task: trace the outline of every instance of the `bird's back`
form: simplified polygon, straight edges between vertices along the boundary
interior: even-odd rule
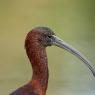
[[[18,88],[18,89],[10,94],[11,95],[39,95],[33,91],[32,91],[31,87],[27,86],[25,86]]]

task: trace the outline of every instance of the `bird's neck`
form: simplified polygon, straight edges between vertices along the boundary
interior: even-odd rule
[[[47,58],[46,51],[45,47],[39,46],[41,45],[36,44],[32,45],[34,44],[31,45],[31,43],[26,49],[27,54],[31,63],[31,64],[33,71],[32,79],[30,83],[28,84],[32,85],[32,89],[36,92],[40,94],[37,95],[45,95],[48,83],[48,69]]]

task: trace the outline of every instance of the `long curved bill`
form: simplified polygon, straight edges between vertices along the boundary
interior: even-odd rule
[[[82,54],[77,50],[70,45],[65,42],[59,38],[57,36],[53,35],[53,39],[52,44],[64,49],[71,53],[77,57],[84,63],[85,63],[85,64],[91,71],[95,78],[95,70],[92,65],[91,62],[86,59],[83,54]]]

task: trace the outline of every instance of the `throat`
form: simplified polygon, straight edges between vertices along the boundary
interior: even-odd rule
[[[37,95],[45,95],[47,89],[48,83],[48,74],[49,76],[48,71],[48,64],[47,60],[46,49],[44,47],[40,47],[36,46],[37,47],[33,46],[35,47],[30,47],[27,49],[26,47],[26,51],[28,56],[31,63],[33,73],[32,78],[32,79],[29,84],[31,85],[33,90],[39,94]]]

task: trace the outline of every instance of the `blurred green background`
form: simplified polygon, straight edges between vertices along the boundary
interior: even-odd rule
[[[40,26],[47,26],[54,30],[57,35],[65,41],[67,42],[80,51],[94,64],[95,64],[95,50],[94,52],[95,46],[95,1],[93,0],[0,0],[0,95],[9,95],[9,93],[13,91],[17,88],[25,84],[26,83],[31,79],[32,73],[31,67],[28,59],[25,52],[24,47],[24,42],[26,35],[33,27]],[[49,63],[49,74],[50,72],[49,83],[47,93],[47,95],[95,95],[95,79],[90,72],[82,62],[72,55],[61,49],[57,47],[51,47],[47,48],[48,59]]]

